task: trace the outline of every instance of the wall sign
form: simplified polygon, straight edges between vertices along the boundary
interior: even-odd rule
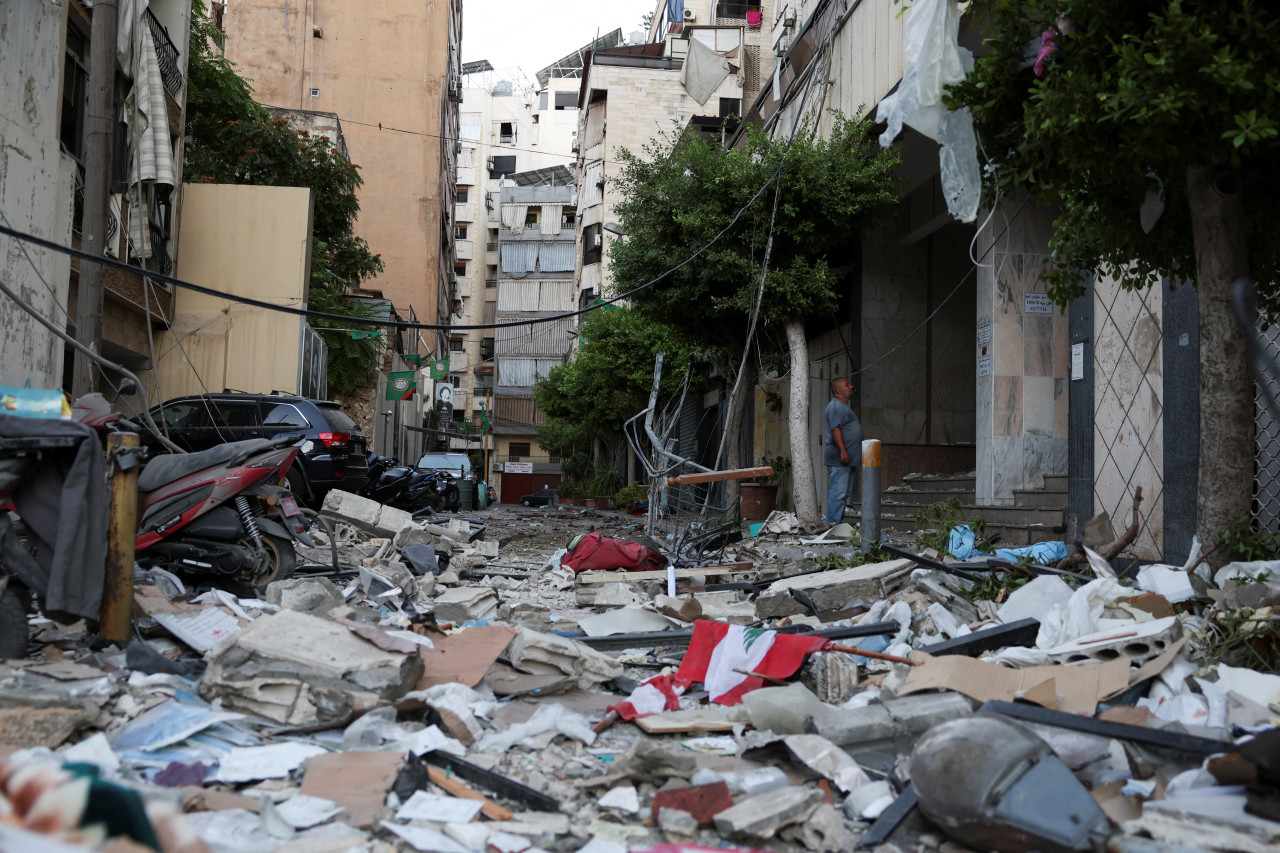
[[[990,376],[992,373],[992,357],[989,355],[983,355],[978,358],[978,376],[983,377]]]
[[[1084,343],[1076,343],[1071,345],[1071,380],[1084,380]]]
[[[513,462],[509,461],[505,463],[505,473],[526,474],[533,474],[533,462]]]
[[[1055,310],[1054,306],[1048,295],[1044,293],[1034,293],[1028,292],[1024,294],[1024,313],[1029,314],[1053,314]]]

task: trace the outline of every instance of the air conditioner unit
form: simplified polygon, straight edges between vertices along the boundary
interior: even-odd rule
[[[687,23],[692,23],[696,21],[696,14],[694,10],[690,9],[684,9],[683,14],[683,20]]]
[[[796,12],[794,8],[789,8],[784,12],[783,19],[783,26],[788,27],[794,27],[796,24]]]

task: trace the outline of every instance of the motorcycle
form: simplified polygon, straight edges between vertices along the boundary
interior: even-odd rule
[[[383,456],[371,452],[366,456],[370,479],[359,494],[383,504],[415,512],[430,508],[433,512],[456,511],[459,505],[459,490],[443,472],[417,472],[411,467],[401,466],[396,458]]]
[[[200,452],[162,455],[148,461],[138,475],[139,523],[134,545],[138,564],[221,578],[256,589],[292,576],[296,566],[295,542],[306,545],[314,544],[306,532],[308,525],[287,483],[287,473],[299,452],[300,434],[281,434],[269,439],[256,439],[222,444]],[[118,415],[100,394],[90,394],[72,403],[73,418],[103,433],[119,426],[138,432],[141,428]]]

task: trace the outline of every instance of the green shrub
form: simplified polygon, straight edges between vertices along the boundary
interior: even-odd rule
[[[646,487],[639,484],[632,484],[622,488],[618,491],[615,499],[618,507],[622,509],[628,509],[635,504],[647,502],[648,498],[648,491]]]

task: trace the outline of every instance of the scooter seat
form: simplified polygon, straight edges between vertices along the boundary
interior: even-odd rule
[[[149,492],[204,469],[225,464],[233,464],[275,446],[275,442],[269,439],[251,439],[244,441],[226,443],[203,451],[183,454],[168,454],[157,457],[147,463],[138,479],[138,489],[142,492]]]

